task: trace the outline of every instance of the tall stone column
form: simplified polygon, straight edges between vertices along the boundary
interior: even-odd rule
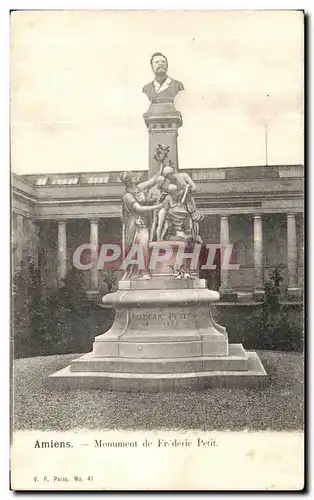
[[[18,213],[16,217],[17,223],[17,231],[19,236],[23,235],[24,233],[24,216],[19,214]]]
[[[300,297],[300,287],[298,287],[297,270],[297,245],[296,226],[295,213],[287,213],[287,252],[288,274],[288,296],[295,299]]]
[[[67,269],[67,251],[66,228],[66,220],[59,220],[58,223],[58,286],[62,285],[64,278],[65,280]]]
[[[14,235],[13,236],[13,243],[15,251],[15,262],[18,267],[21,263],[23,255],[24,233],[24,216],[17,213],[16,218],[16,230]]]
[[[264,279],[263,256],[263,240],[262,223],[262,219],[261,215],[254,214],[254,257],[255,277],[254,296],[262,296],[264,293],[263,289],[264,285]]]
[[[97,266],[98,258],[98,254],[97,249],[96,251],[92,251],[92,257],[91,280],[90,285],[91,291],[97,291],[98,293],[98,271]],[[98,248],[98,238],[99,232],[98,223],[98,219],[91,219],[90,222],[90,243],[93,247]]]
[[[229,244],[229,221],[228,216],[220,216],[220,243],[221,247],[220,254],[220,262],[221,270],[220,268],[221,278],[221,282],[220,291],[221,295],[226,296],[232,295],[230,284],[230,274],[229,270],[225,267],[224,258],[225,247]]]
[[[181,113],[175,110],[172,104],[167,103],[166,112],[163,112],[165,108],[165,103],[162,108],[161,105],[151,106],[149,112],[144,114],[144,118],[149,134],[149,171],[148,176],[150,177],[159,172],[160,164],[154,157],[154,156],[158,142],[170,147],[168,158],[173,164],[176,171],[178,168],[178,150],[177,146],[178,128],[182,126],[182,118]]]

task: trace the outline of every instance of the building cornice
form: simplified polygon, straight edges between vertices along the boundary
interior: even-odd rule
[[[303,177],[294,175],[304,169],[301,165],[264,166],[260,177],[255,177],[258,173],[258,167],[228,167],[221,169],[195,169],[198,175],[210,174],[213,178],[199,179],[194,180],[197,187],[195,199],[201,210],[205,213],[222,213],[228,206],[233,207],[235,213],[247,213],[261,209],[259,213],[271,212],[285,212],[289,208],[303,211],[303,191],[304,181]],[[29,176],[23,177],[12,173],[12,206],[13,212],[26,214],[31,217],[42,219],[55,218],[62,215],[66,218],[99,217],[118,217],[121,211],[121,199],[125,188],[121,182],[89,183],[36,185],[29,180]],[[69,177],[88,175],[93,176],[93,173],[82,173],[78,174],[63,174]],[[218,170],[230,174],[214,178]],[[266,168],[272,175],[262,175]],[[109,174],[97,172],[98,178]],[[286,177],[278,174],[284,171],[288,172]],[[243,178],[243,172],[248,172],[251,174]],[[48,174],[44,177],[56,176],[60,174]],[[191,174],[193,170],[187,170]],[[147,175],[147,171],[142,172]]]

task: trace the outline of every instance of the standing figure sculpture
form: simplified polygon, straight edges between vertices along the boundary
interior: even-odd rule
[[[123,261],[134,245],[140,245],[143,252],[145,268],[139,270],[137,265],[129,265],[126,270],[122,279],[151,279],[148,270],[148,264],[149,256],[148,249],[149,237],[150,219],[149,215],[155,210],[162,208],[163,203],[153,204],[153,199],[147,200],[147,191],[156,183],[158,177],[158,173],[147,181],[138,183],[135,178],[132,172],[124,172],[120,175],[121,181],[125,184],[126,190],[122,199],[122,219],[123,223],[122,236],[122,247]]]
[[[171,102],[173,103],[176,96],[180,91],[184,90],[184,86],[180,81],[170,78],[167,74],[168,66],[168,62],[166,56],[159,52],[157,52],[152,55],[150,62],[153,71],[155,75],[155,79],[151,82],[147,84],[143,87],[143,91],[148,97],[151,103],[164,102]]]

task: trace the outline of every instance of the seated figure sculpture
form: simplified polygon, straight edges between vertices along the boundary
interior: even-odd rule
[[[196,208],[195,201],[191,193],[195,192],[196,188],[195,184],[189,175],[184,172],[179,172],[175,173],[173,167],[169,165],[162,168],[162,174],[157,179],[156,185],[161,190],[161,196],[159,201],[163,204],[162,208],[154,212],[152,225],[150,239],[160,241],[164,240],[167,235],[168,229],[173,229],[177,238],[185,240],[191,240],[198,243],[202,242],[199,233],[199,223],[203,218],[203,214]]]

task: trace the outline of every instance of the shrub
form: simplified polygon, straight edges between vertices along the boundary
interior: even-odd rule
[[[284,280],[281,274],[283,267],[282,265],[278,265],[271,270],[268,280],[265,282],[264,287],[265,294],[264,299],[265,308],[275,308],[279,307],[280,298],[283,294],[281,284]]]
[[[83,275],[74,268],[70,270],[62,286],[46,296],[44,295],[39,273],[32,262],[27,262],[16,275],[14,279],[13,290],[12,324],[13,328],[14,357],[25,357],[41,355],[59,354],[75,352],[86,352],[91,350],[94,337],[108,330],[113,322],[113,311],[100,308],[98,304],[88,301],[83,286]]]
[[[43,288],[38,269],[31,258],[26,258],[23,264],[19,267],[14,275],[12,283],[12,301],[11,305],[12,321],[13,345],[13,355],[16,356],[21,352],[27,356],[31,356],[37,341],[38,331],[37,326],[44,321],[45,311],[40,307],[42,299],[42,292]]]
[[[246,349],[257,349],[291,351],[303,351],[303,313],[301,305],[285,305],[279,304],[277,308],[265,309],[264,305],[253,304],[243,305],[232,304],[217,306],[214,315],[218,323],[226,327],[228,334],[229,342],[234,343],[242,343]]]
[[[268,279],[265,284],[265,294],[263,304],[233,305],[217,307],[217,321],[227,328],[229,338],[229,342],[242,343],[246,349],[264,349],[288,351],[292,350],[303,351],[303,310],[301,304],[289,304],[285,305],[280,302],[283,292],[281,284],[283,281],[281,274],[281,266],[278,266],[272,270]]]
[[[12,284],[12,313],[13,357],[27,357],[41,355],[87,352],[91,350],[94,337],[108,330],[112,324],[114,315],[113,310],[100,308],[98,304],[88,301],[84,290],[82,273],[73,268],[68,273],[61,287],[45,295],[39,272],[32,260],[26,258],[23,266],[15,273]],[[227,328],[230,343],[242,343],[246,349],[296,350],[300,352],[303,348],[303,310],[301,305],[280,305],[280,272],[275,271],[270,277],[265,288],[265,304],[217,306],[214,314],[218,322]],[[107,281],[111,281],[114,287],[114,276],[110,275]]]
[[[286,290],[282,290],[281,283],[283,282],[283,278],[281,274],[283,266],[279,265],[272,270],[265,284],[265,295],[263,307],[263,316],[262,329],[260,337],[262,349],[287,350],[295,350],[299,351],[303,349],[303,312],[301,308],[293,305],[289,307],[280,303],[280,299],[284,294]]]

